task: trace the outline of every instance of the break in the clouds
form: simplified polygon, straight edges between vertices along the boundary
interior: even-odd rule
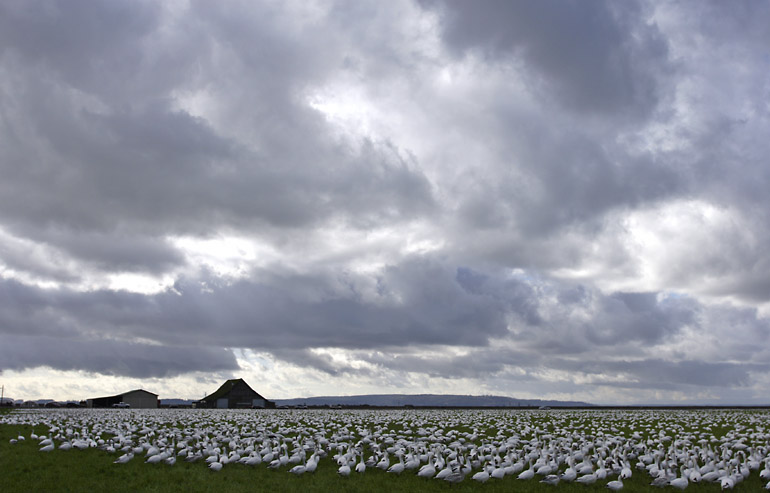
[[[9,1],[0,5],[0,366],[7,391],[20,397],[82,398],[124,386],[155,385],[170,397],[194,397],[223,377],[243,376],[266,396],[276,398],[338,393],[484,393],[616,403],[765,403],[770,376],[768,228],[770,52],[767,6],[754,2],[498,2],[404,1],[244,2],[32,1]],[[74,397],[55,381],[83,381]]]

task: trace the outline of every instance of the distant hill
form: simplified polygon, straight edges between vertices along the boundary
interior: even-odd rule
[[[379,395],[329,396],[275,400],[277,406],[294,406],[298,405],[319,406],[331,406],[335,405],[350,406],[359,406],[366,405],[378,407],[397,407],[402,406],[431,407],[534,407],[547,406],[570,407],[589,407],[594,405],[585,402],[530,399],[521,399],[499,396],[442,395],[430,394],[419,394],[415,395],[401,394],[383,394]]]

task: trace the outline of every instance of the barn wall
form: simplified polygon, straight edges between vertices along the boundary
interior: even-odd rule
[[[97,408],[106,408],[110,407],[114,404],[120,402],[120,396],[110,396],[98,398],[88,399],[87,404],[88,407]]]
[[[253,399],[252,402],[252,407],[259,408],[265,408],[266,406],[266,400],[262,399]]]
[[[258,394],[241,382],[237,382],[233,387],[228,395],[230,408],[248,408],[252,407],[254,399],[258,399]]]
[[[158,408],[158,397],[155,395],[148,392],[140,391],[130,392],[121,396],[123,397],[122,401],[130,404],[131,408]]]

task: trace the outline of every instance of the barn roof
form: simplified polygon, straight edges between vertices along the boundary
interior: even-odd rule
[[[242,378],[237,379],[232,379],[228,380],[217,390],[213,393],[207,396],[202,399],[204,401],[210,401],[225,397],[232,389],[237,383],[241,382],[259,398],[264,400],[264,398],[250,387]]]
[[[156,396],[158,396],[158,394],[153,393],[143,389],[137,389],[135,390],[129,391],[122,394],[117,395],[119,396],[123,396],[137,392],[142,392]]]
[[[108,396],[93,398],[93,400],[100,399],[114,399],[126,396],[127,395],[138,392],[143,392],[157,397],[159,395],[154,393],[147,391],[143,389],[137,389],[133,390],[118,394],[110,396]]]

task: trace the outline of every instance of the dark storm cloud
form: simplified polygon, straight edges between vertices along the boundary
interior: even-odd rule
[[[621,6],[608,2],[547,1],[535,2],[496,0],[477,2],[449,2],[425,0],[424,5],[438,8],[442,16],[443,40],[457,55],[476,50],[494,61],[508,62],[519,57],[526,61],[523,69],[537,71],[528,77],[532,91],[544,98],[555,98],[566,106],[583,112],[646,114],[657,104],[659,88],[654,74],[667,65],[667,47],[664,39],[653,25],[645,24],[641,5],[627,1]]]
[[[615,344],[623,342],[640,342],[646,344],[653,344],[675,333],[682,327],[696,322],[694,308],[688,299],[677,302],[668,301],[660,302],[657,298],[657,293],[615,293],[601,300],[601,318],[589,326],[588,335],[591,342],[601,342],[605,344]]]
[[[85,330],[99,327],[116,335],[121,333],[169,344],[180,344],[187,340],[227,347],[247,347],[263,349],[296,349],[322,347],[364,348],[418,344],[484,345],[489,337],[506,335],[509,302],[489,294],[469,294],[456,281],[452,270],[430,260],[414,259],[385,269],[377,279],[377,293],[357,294],[358,284],[365,285],[367,279],[347,278],[344,283],[335,275],[298,276],[285,273],[256,272],[253,281],[224,281],[214,277],[179,281],[171,291],[149,296],[121,292],[99,291],[86,294],[57,292],[50,301],[38,298],[38,310],[55,303],[63,314],[76,313]]]
[[[605,385],[620,388],[662,390],[689,390],[694,387],[733,388],[747,386],[750,382],[750,372],[770,372],[770,365],[763,363],[710,362],[694,360],[672,361],[654,358],[629,361],[608,359],[601,353],[589,359],[568,359],[513,349],[490,348],[481,350],[475,350],[463,355],[422,356],[418,354],[361,353],[357,353],[360,358],[382,369],[397,369],[426,375],[432,378],[453,378],[531,380],[547,384],[552,382],[542,373],[563,372],[565,378],[583,377],[584,385]]]
[[[607,385],[630,388],[651,389],[680,390],[689,386],[712,387],[746,387],[750,381],[749,373],[753,371],[766,372],[770,370],[770,365],[763,363],[712,362],[692,360],[673,361],[651,358],[642,360],[626,361],[562,361],[556,362],[555,366],[568,371],[577,371],[592,375],[607,375],[622,376],[624,380],[607,383]]]
[[[196,370],[225,370],[231,347],[246,347],[270,353],[280,360],[335,376],[344,374],[373,375],[371,367],[356,367],[311,350],[319,348],[346,348],[378,371],[418,372],[436,378],[484,378],[484,374],[505,378],[513,368],[528,378],[539,378],[543,371],[577,372],[589,375],[625,375],[628,381],[606,384],[626,388],[682,388],[688,385],[718,387],[746,385],[749,371],[767,371],[766,367],[752,362],[762,348],[725,344],[726,354],[742,354],[746,362],[740,365],[729,361],[667,360],[658,358],[614,360],[606,355],[625,358],[676,337],[683,326],[706,330],[699,320],[706,309],[687,298],[662,298],[653,293],[617,293],[605,295],[595,290],[532,279],[505,278],[463,268],[453,270],[434,260],[415,258],[381,271],[373,293],[364,277],[346,275],[343,282],[333,274],[311,277],[257,271],[251,281],[224,282],[215,277],[181,280],[172,291],[151,295],[106,291],[82,293],[36,289],[14,281],[2,282],[3,299],[8,301],[0,315],[0,326],[20,356],[10,361],[8,368],[33,367],[45,361],[57,369],[75,368],[77,359],[89,360],[88,371],[117,372],[120,367],[137,375],[141,352],[160,360],[142,371],[155,376],[183,372],[196,348],[210,348],[195,357]],[[737,339],[766,336],[767,327],[754,312],[724,309],[712,318],[729,317]],[[463,355],[424,356],[423,349],[464,347]],[[572,295],[569,302],[555,307],[543,302],[548,291],[555,300]],[[25,345],[36,348],[34,357],[19,349]],[[581,309],[590,322],[581,322],[575,313]],[[170,350],[168,359],[159,358],[165,346]],[[91,357],[100,349],[111,357]]]
[[[368,353],[364,352],[356,353],[361,359],[381,369],[396,369],[428,376],[432,378],[487,378],[505,371],[509,367],[524,368],[535,368],[540,362],[541,358],[535,353],[508,348],[500,350],[493,342],[490,348],[474,350],[458,356],[447,351],[439,355],[433,354],[426,356],[417,351],[405,351],[401,353],[386,351]]]
[[[633,208],[686,191],[690,187],[680,172],[668,165],[656,162],[651,156],[633,157],[617,152],[610,143],[603,143],[601,137],[563,126],[555,126],[547,120],[530,122],[528,129],[515,130],[504,152],[517,157],[519,176],[504,173],[503,168],[509,165],[500,157],[500,182],[482,191],[483,197],[470,196],[470,200],[479,202],[504,213],[500,227],[515,228],[528,237],[546,237],[563,227],[583,229],[588,235],[603,228],[602,220],[605,214],[616,209]],[[473,217],[466,223],[473,226]]]
[[[579,355],[588,356],[597,351],[612,351],[615,347],[623,354],[664,343],[676,335],[685,327],[697,325],[701,307],[690,299],[658,299],[658,293],[635,293],[619,292],[607,294],[581,286],[560,285],[556,283],[548,283],[546,289],[555,291],[555,301],[560,302],[547,308],[541,322],[533,326],[521,325],[512,327],[513,337],[519,348],[545,355]],[[544,296],[541,291],[537,298]]]
[[[103,340],[63,339],[59,337],[30,337],[23,335],[4,335],[0,353],[3,370],[14,370],[18,371],[42,366],[64,371],[71,370],[80,370],[104,375],[147,378],[171,377],[199,371],[213,372],[238,370],[239,367],[232,352],[222,348],[158,345],[145,344],[111,340]]]
[[[271,353],[275,358],[302,368],[308,368],[322,372],[330,376],[353,375],[370,377],[374,375],[372,371],[366,368],[357,368],[348,364],[336,361],[331,357],[322,353],[319,354],[308,349],[298,349],[282,348],[280,349],[272,349]]]
[[[15,241],[4,242],[0,241],[0,259],[6,268],[14,271],[27,273],[35,277],[43,278],[66,283],[80,281],[80,276],[68,269],[65,260],[54,253],[38,246],[32,247],[27,243]]]
[[[145,1],[130,2],[122,1],[93,3],[89,1],[77,0],[63,4],[42,0],[4,2],[0,9],[0,46],[5,57],[11,54],[25,60],[31,67],[49,67],[62,76],[65,83],[89,92],[112,95],[126,89],[125,82],[135,77],[137,69],[146,59],[141,45],[158,25],[161,4]]]
[[[153,296],[103,290],[84,293],[34,288],[15,281],[0,282],[4,302],[0,317],[0,329],[5,334],[38,349],[38,358],[29,358],[28,367],[38,366],[52,350],[51,361],[59,361],[59,345],[53,341],[87,340],[98,335],[106,341],[102,344],[126,348],[128,361],[120,362],[120,351],[111,351],[116,366],[132,367],[136,359],[133,354],[146,346],[134,344],[134,340],[149,340],[162,345],[149,347],[150,354],[157,356],[167,346],[178,358],[152,367],[154,374],[164,371],[172,372],[182,364],[184,351],[175,349],[195,341],[196,347],[248,347],[275,352],[276,356],[333,374],[350,369],[336,367],[326,358],[308,353],[308,349],[320,347],[365,348],[417,344],[484,345],[490,336],[505,334],[505,305],[491,296],[468,293],[456,281],[452,271],[433,262],[416,259],[386,270],[378,281],[378,292],[375,299],[366,300],[333,278],[284,276],[259,273],[259,281],[230,283],[211,278],[178,282],[174,290]],[[66,347],[71,361],[87,360],[94,346],[72,343]],[[221,368],[221,360],[202,352],[196,366],[202,370]],[[90,367],[94,372],[106,360],[100,359]],[[12,368],[21,364],[15,359]]]
[[[456,248],[476,258],[482,257],[507,265],[538,269],[555,269],[584,262],[592,250],[587,245],[613,225],[606,220],[609,214],[631,211],[693,192],[691,165],[663,158],[651,149],[631,149],[618,141],[619,132],[639,132],[669,106],[675,94],[677,71],[671,60],[666,38],[651,19],[650,6],[630,2],[621,9],[608,2],[592,2],[589,6],[578,2],[425,2],[426,9],[439,13],[442,43],[459,59],[469,54],[482,56],[479,69],[502,80],[498,86],[485,86],[473,94],[476,112],[463,116],[473,122],[462,130],[483,141],[490,156],[483,163],[483,171],[473,167],[464,177],[470,183],[457,186],[453,198],[458,206],[451,231],[456,237]],[[522,78],[529,91],[537,96],[534,111],[529,96],[503,80]],[[633,262],[619,247],[611,259],[620,270]]]
[[[173,246],[163,239],[127,234],[121,234],[117,232],[99,233],[74,232],[65,229],[58,230],[30,231],[28,237],[52,249],[62,251],[61,257],[71,256],[84,264],[106,271],[119,271],[130,272],[146,270],[153,272],[161,272],[183,264],[185,259]]]
[[[361,228],[421,216],[434,208],[431,187],[415,160],[392,143],[361,140],[339,141],[321,116],[304,101],[305,83],[322,83],[324,74],[339,61],[332,48],[314,38],[326,39],[327,31],[307,30],[304,37],[288,38],[282,27],[292,26],[293,19],[284,13],[252,13],[195,2],[183,22],[151,3],[75,3],[71,6],[25,3],[4,5],[2,62],[8,70],[0,97],[6,110],[2,123],[6,131],[0,141],[10,152],[0,164],[4,177],[0,197],[4,223],[15,234],[45,242],[47,237],[60,239],[56,247],[76,259],[90,259],[97,268],[162,272],[182,263],[179,255],[161,238],[167,235],[210,235],[222,229],[261,231],[314,227],[333,219]],[[219,99],[219,110],[229,127],[217,129],[209,122],[178,108],[178,96],[196,90]],[[185,37],[187,26],[199,36]],[[27,33],[45,30],[40,39]]]
[[[210,371],[233,370],[238,368],[234,355],[228,349],[197,344],[191,346],[188,341],[162,345],[136,341],[136,334],[132,332],[131,309],[142,296],[116,292],[107,297],[97,294],[51,291],[28,286],[12,280],[3,280],[0,284],[0,333],[2,337],[0,348],[0,369],[18,370],[46,366],[59,370],[80,370],[116,376],[147,377],[174,376],[196,371]],[[85,318],[79,316],[86,306],[93,313]],[[110,301],[115,304],[107,310]]]

